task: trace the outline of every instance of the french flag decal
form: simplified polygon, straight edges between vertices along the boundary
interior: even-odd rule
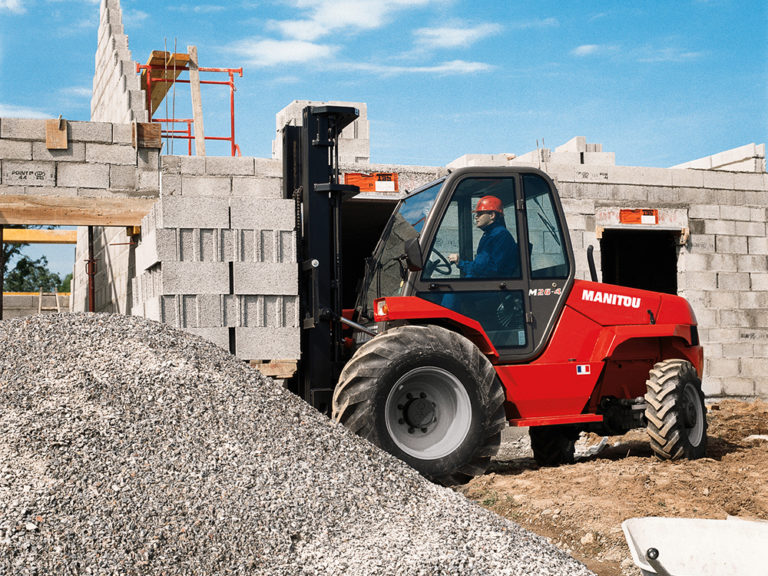
[[[576,367],[577,371],[577,375],[589,375],[591,371],[589,366],[591,365],[587,364],[585,365],[577,365]]]

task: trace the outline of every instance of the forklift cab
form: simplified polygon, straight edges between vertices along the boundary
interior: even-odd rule
[[[396,265],[397,254],[403,254],[403,241],[417,237],[422,254],[421,261],[396,288],[393,281],[385,292],[375,291],[377,296],[416,296],[478,321],[499,353],[502,363],[527,360],[541,352],[564,304],[574,278],[573,256],[560,202],[548,177],[538,169],[522,168],[470,168],[458,170],[445,179],[427,186],[405,199],[395,212],[377,255],[382,266]],[[499,199],[502,208],[495,225],[482,229],[476,225],[475,212],[480,199],[489,196]],[[514,254],[488,254],[503,249]],[[497,265],[500,261],[514,262],[518,265]],[[458,255],[458,263],[451,263],[451,255]],[[387,244],[391,254],[383,254]]]

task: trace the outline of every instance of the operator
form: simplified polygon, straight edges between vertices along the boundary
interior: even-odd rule
[[[474,211],[476,226],[484,232],[479,242],[476,255],[474,260],[459,260],[459,255],[455,253],[449,255],[450,262],[456,264],[466,278],[520,278],[520,262],[517,244],[505,224],[502,201],[497,197],[488,195],[480,198]]]

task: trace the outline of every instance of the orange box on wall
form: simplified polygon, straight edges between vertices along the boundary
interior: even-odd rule
[[[377,172],[372,174],[354,173],[346,173],[344,176],[344,183],[348,185],[354,185],[358,186],[361,192],[399,192],[398,177],[398,173],[381,173]]]

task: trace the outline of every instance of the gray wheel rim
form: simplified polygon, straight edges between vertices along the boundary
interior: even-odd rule
[[[390,436],[394,442],[402,451],[411,456],[423,460],[433,460],[442,458],[455,451],[464,441],[470,429],[472,420],[471,403],[468,393],[458,378],[440,367],[428,366],[414,369],[402,376],[391,389],[386,401],[385,410],[385,423]]]
[[[704,426],[702,408],[698,391],[694,385],[687,383],[684,389],[684,411],[687,413],[683,415],[685,423],[684,425],[688,440],[692,446],[697,446],[702,442]]]

